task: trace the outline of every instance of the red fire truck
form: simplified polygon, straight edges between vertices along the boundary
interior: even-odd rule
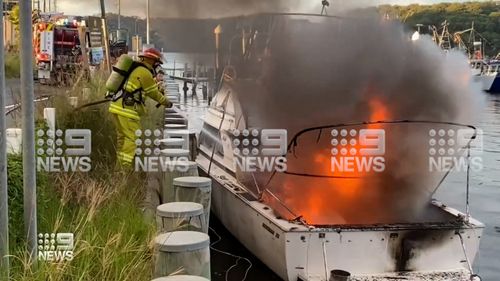
[[[62,85],[62,86],[71,84],[82,65],[82,47],[79,34],[78,27],[86,22],[75,20],[69,21],[68,18],[58,17],[52,17],[50,21],[39,20],[34,27],[34,37],[35,57],[38,79],[41,84]],[[83,48],[86,52],[86,46]]]
[[[100,19],[93,17],[70,17],[59,14],[39,16],[34,25],[34,43],[36,60],[37,78],[41,84],[46,84],[62,86],[69,86],[73,84],[82,69],[83,63],[83,52],[87,52],[88,64],[91,66],[99,66],[104,59],[103,40],[100,24]],[[113,38],[110,43],[110,55],[113,57],[118,57],[122,54],[128,52],[128,33],[125,29],[111,33]],[[79,27],[85,27],[85,33],[81,35],[79,30],[84,30]]]

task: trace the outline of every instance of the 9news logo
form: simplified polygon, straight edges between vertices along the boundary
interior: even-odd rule
[[[173,171],[186,172],[189,170],[189,156],[182,156],[182,153],[178,155],[166,155],[162,152],[175,151],[189,151],[189,134],[182,131],[160,130],[159,129],[153,130],[148,129],[143,131],[138,129],[135,133],[135,140],[136,148],[134,162],[135,172],[175,172]],[[162,147],[166,148],[162,151]]]
[[[251,130],[245,129],[241,131],[237,130],[232,131],[233,140],[232,140],[235,166],[239,167],[244,172],[271,172],[275,171],[280,172],[285,172],[287,168],[287,160],[285,156],[287,152],[287,131],[283,129],[265,129],[261,130],[253,129]]]
[[[386,166],[384,157],[386,149],[385,130],[381,129],[365,129],[357,130],[353,129],[349,130],[345,129],[340,130],[334,129],[331,132],[332,138],[331,143],[332,147],[331,152],[331,171],[334,172],[383,172]]]
[[[91,151],[91,131],[87,129],[70,129],[63,131],[59,129],[55,131],[49,129],[45,131],[43,130],[37,130],[37,171],[56,172],[89,172],[91,169],[91,161],[90,157]]]
[[[475,172],[483,170],[483,160],[480,155],[483,151],[483,130],[468,129],[448,130],[436,128],[429,130],[428,152],[429,156],[429,172],[466,172],[469,168]],[[469,146],[471,151],[467,150]],[[471,155],[467,154],[474,153]]]
[[[42,261],[56,262],[69,261],[73,260],[74,256],[74,233],[38,233],[38,259]]]

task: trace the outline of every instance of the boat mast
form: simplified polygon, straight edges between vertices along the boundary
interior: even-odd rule
[[[446,19],[443,24],[443,28],[441,36],[440,35],[439,45],[443,50],[448,51],[451,49],[451,45],[450,38],[449,30],[448,28],[449,24]]]
[[[329,7],[330,3],[326,0],[322,0],[322,6],[321,15],[327,15],[327,8]]]

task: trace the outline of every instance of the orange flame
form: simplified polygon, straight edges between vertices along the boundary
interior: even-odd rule
[[[285,204],[297,213],[301,215],[308,223],[315,224],[335,224],[358,223],[361,221],[376,219],[376,214],[367,213],[363,211],[363,206],[359,206],[357,199],[365,195],[366,191],[374,184],[367,178],[367,174],[363,172],[331,172],[331,152],[327,150],[322,150],[315,153],[313,160],[316,174],[336,176],[337,178],[306,178],[288,177],[284,180],[282,193],[285,197]],[[388,109],[382,101],[373,97],[368,104],[371,112],[370,121],[377,121],[388,120],[390,116]],[[383,124],[372,124],[366,126],[366,128],[373,129],[383,128]],[[352,156],[357,157],[361,146],[357,144],[351,147],[356,149],[357,153]],[[383,210],[384,206],[375,206]],[[351,177],[349,178],[338,178],[339,177]],[[379,204],[374,201],[372,204]]]

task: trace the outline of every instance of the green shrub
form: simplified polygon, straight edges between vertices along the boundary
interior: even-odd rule
[[[10,245],[13,250],[23,246],[25,242],[24,235],[23,201],[23,178],[22,155],[8,155],[8,183],[9,205],[9,225]],[[44,173],[37,173],[37,192],[38,206],[42,206],[40,210],[44,210],[46,206],[44,203],[50,200],[48,189],[48,184],[47,175]]]
[[[61,263],[38,262],[38,270],[32,272],[27,252],[24,246],[22,215],[22,170],[21,157],[13,158],[9,163],[9,179],[12,183],[11,209],[14,227],[10,230],[16,246],[13,252],[13,273],[12,280],[55,281],[77,280],[136,281],[151,281],[152,264],[152,252],[151,243],[156,231],[150,221],[145,220],[141,207],[144,199],[145,180],[139,175],[114,172],[115,138],[115,130],[108,111],[108,103],[78,110],[71,107],[66,96],[57,96],[52,100],[57,116],[56,125],[58,129],[90,129],[92,133],[92,164],[93,170],[89,173],[73,173],[39,174],[38,179],[38,232],[53,233],[69,232],[75,234],[75,259]],[[91,97],[85,102],[90,102],[103,99],[103,80],[98,78],[75,86],[67,95],[82,98],[83,87],[91,88]],[[41,127],[45,124],[41,122],[36,127]]]
[[[6,54],[5,59],[5,72],[6,78],[19,78],[20,76],[20,58],[19,53],[14,53],[10,52]]]
[[[23,178],[22,155],[10,155],[8,158],[8,173],[9,215],[9,231],[11,248],[13,248],[21,242],[24,233],[23,208]]]

